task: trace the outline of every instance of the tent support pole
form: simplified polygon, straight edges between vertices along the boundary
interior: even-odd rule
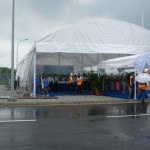
[[[82,54],[82,76],[83,74],[83,52]]]
[[[58,53],[59,55],[59,62],[58,62],[60,66],[60,52]]]
[[[106,56],[103,54],[100,55],[104,58],[105,62],[106,60]]]
[[[35,44],[35,48],[34,55],[33,66],[34,80],[33,94],[34,97],[36,97],[36,42]]]
[[[97,73],[99,76],[98,69],[99,58],[99,54],[97,54]]]
[[[136,70],[134,66],[134,99],[136,99]]]

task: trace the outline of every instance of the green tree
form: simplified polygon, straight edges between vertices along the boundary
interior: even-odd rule
[[[9,80],[11,77],[11,69],[6,67],[0,67],[0,84],[8,84]],[[14,73],[16,73],[16,70],[14,70]]]

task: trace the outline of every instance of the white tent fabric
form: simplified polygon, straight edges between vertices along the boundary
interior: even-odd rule
[[[134,62],[135,58],[139,56],[139,54],[137,55],[135,55],[122,57],[111,59],[104,61],[99,62],[98,67],[98,69],[113,68],[126,68],[133,67],[134,69]]]
[[[43,53],[37,53],[37,65],[45,65],[49,64],[54,65],[69,65],[78,66],[82,67],[82,66],[86,67],[90,66],[97,65],[100,60],[105,60],[118,57],[119,56],[125,56],[125,54],[114,54],[116,53],[110,54],[101,54],[95,53],[97,54],[92,53],[88,54],[90,53],[85,54],[87,53],[72,53],[74,52],[66,53],[61,53],[63,52],[57,53],[52,53],[54,52],[47,53],[49,52],[45,53],[41,52]]]
[[[150,31],[146,29],[140,27],[129,23],[117,20],[107,19],[101,19],[97,20],[92,20],[85,22],[79,23],[74,25],[57,31],[52,33],[40,40],[35,42],[33,47],[27,56],[23,58],[23,59],[18,65],[17,74],[20,78],[23,83],[29,81],[29,76],[34,72],[34,77],[36,69],[35,66],[38,65],[70,65],[82,67],[97,66],[98,62],[109,59],[128,55],[129,54],[137,54],[145,52],[150,51]],[[33,60],[33,56],[35,56],[35,63]],[[32,67],[34,66],[34,71],[33,71]]]
[[[32,52],[28,54],[24,57],[26,58],[22,60],[24,61],[20,61],[22,62],[18,65],[17,70],[16,76],[18,79],[18,76],[20,80],[20,84],[22,87],[26,87],[27,86],[29,81],[28,81],[30,74],[33,74],[33,59],[34,51],[30,51]]]
[[[128,56],[117,58],[111,59],[104,61],[99,62],[98,67],[98,69],[119,68],[126,68],[124,69],[132,68],[134,69],[135,67],[136,71],[141,72],[143,72],[145,68],[150,68],[150,53],[143,53],[145,54],[140,54],[136,55]]]
[[[145,53],[143,54],[142,54],[135,58],[134,62],[135,68],[137,71],[142,72],[143,72],[145,68],[150,68],[150,53]]]
[[[70,53],[107,53],[111,54],[115,53],[120,54],[118,53],[125,54],[136,54],[146,52],[150,50],[150,31],[144,28],[142,28],[133,24],[117,20],[107,19],[100,19],[98,20],[92,20],[80,23],[74,25],[52,33],[40,40],[36,42],[36,51],[39,52]]]
[[[128,56],[118,58],[110,59],[105,61],[99,62],[98,67],[98,69],[104,69],[108,67],[111,68],[111,67],[116,68],[125,68],[132,67],[136,69],[137,71],[142,72],[143,72],[145,68],[150,68],[150,53],[143,53],[145,54],[140,54],[136,55]]]

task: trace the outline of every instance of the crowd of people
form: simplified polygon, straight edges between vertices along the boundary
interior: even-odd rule
[[[58,78],[56,74],[52,75],[44,74],[44,73],[40,75],[37,75],[36,78],[36,94],[39,95],[37,94],[46,95],[48,96],[49,94],[49,92],[53,91],[57,91]]]
[[[61,92],[59,88],[58,90],[58,84],[61,83],[67,83],[67,89],[69,93],[75,92],[79,94],[82,94],[83,90],[90,90],[91,86],[91,82],[89,78],[79,73],[77,74],[79,75],[73,75],[73,73],[71,73],[65,76],[61,76],[61,77],[56,74],[48,74],[42,73],[44,74],[38,75],[36,77],[36,95],[45,95],[49,96],[50,92]],[[146,90],[149,85],[148,83],[135,82],[134,79],[135,81],[134,75],[134,71],[130,76],[129,90],[130,92],[129,98],[132,99],[134,99],[135,84],[133,83],[136,83],[136,87],[137,91],[136,90],[137,95],[137,99],[141,100],[143,103],[145,98],[146,99],[147,97]]]
[[[89,86],[89,82],[88,82],[86,77],[83,77],[79,72],[78,75],[74,75],[71,73],[67,76],[69,77],[62,77],[60,81],[60,78],[55,74],[48,74],[42,73],[44,74],[38,75],[36,77],[36,95],[45,95],[49,96],[49,93],[52,92],[57,92],[58,90],[58,83],[61,82],[59,83],[63,82],[68,83],[69,89],[68,93],[69,92],[72,93],[74,91],[80,94],[82,93],[83,89],[87,89]],[[75,90],[74,88],[74,84],[76,88]]]

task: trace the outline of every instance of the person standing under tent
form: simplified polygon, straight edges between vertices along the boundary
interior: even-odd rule
[[[57,92],[58,90],[58,77],[55,73],[54,75],[54,91]]]
[[[77,77],[77,93],[81,94],[82,92],[82,78],[80,74],[80,72]]]
[[[44,81],[43,83],[44,79],[44,77],[45,76],[41,75],[41,91],[43,94],[44,88]]]
[[[72,93],[73,89],[73,82],[74,82],[73,78],[73,74],[71,73],[70,73],[68,81],[69,81],[70,89],[70,93]]]
[[[45,73],[42,73],[40,77],[41,77],[41,80],[44,79]]]
[[[147,83],[142,83],[138,82],[138,87],[140,90],[138,97],[138,100],[142,99],[142,103],[144,103],[144,99],[146,98],[146,95]]]
[[[133,99],[134,97],[134,87],[135,89],[134,84],[134,72],[132,72],[131,76],[130,74],[130,78],[129,81],[130,79],[129,83],[130,91],[130,97],[129,95],[130,99]]]
[[[52,92],[53,91],[53,87],[55,86],[53,86],[54,82],[54,79],[52,75],[51,74],[48,76],[49,86],[49,92]]]
[[[49,96],[48,94],[48,90],[49,82],[47,78],[47,76],[45,76],[43,80],[44,90],[43,89],[43,94]]]

